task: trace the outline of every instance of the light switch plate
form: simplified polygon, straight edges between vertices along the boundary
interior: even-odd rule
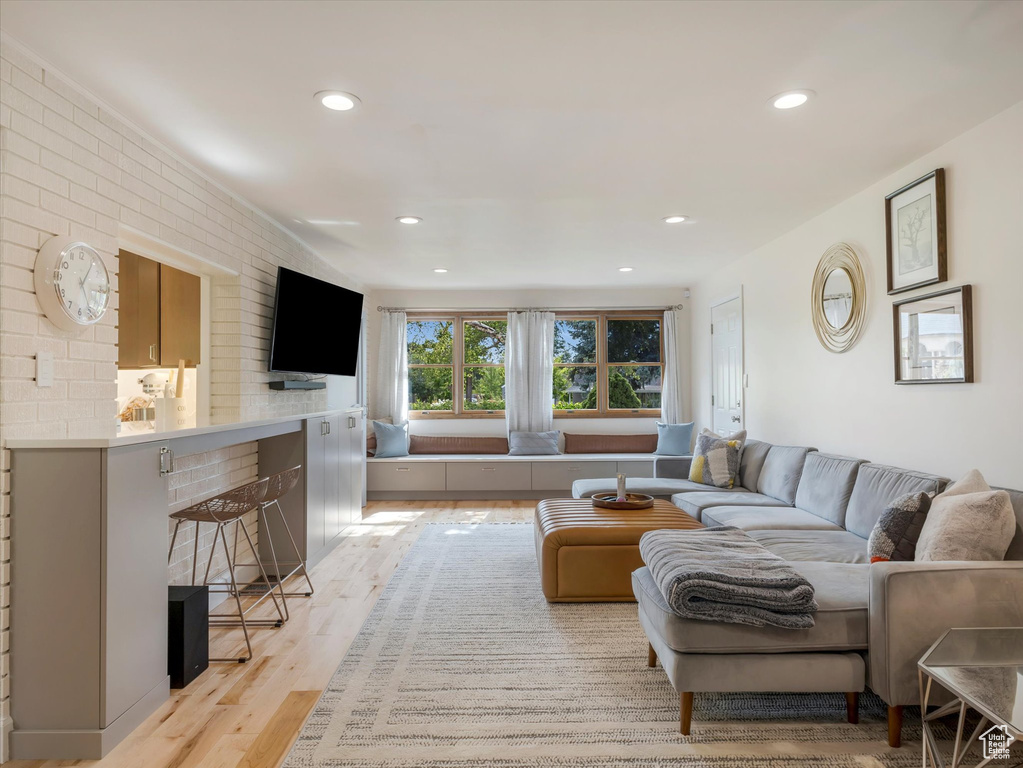
[[[36,354],[36,373],[35,378],[38,387],[52,387],[54,382],[54,358],[52,352],[41,351]]]

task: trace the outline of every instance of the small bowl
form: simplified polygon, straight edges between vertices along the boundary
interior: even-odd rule
[[[654,506],[654,499],[651,495],[632,493],[626,493],[626,501],[618,501],[617,493],[598,493],[591,496],[593,506],[601,508],[624,510],[634,510],[650,508]]]

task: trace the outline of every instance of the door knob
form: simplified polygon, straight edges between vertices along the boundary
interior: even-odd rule
[[[730,421],[737,423],[741,421],[741,418],[738,416],[732,416]]]

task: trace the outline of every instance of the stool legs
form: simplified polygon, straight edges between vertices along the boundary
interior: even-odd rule
[[[287,596],[298,597],[311,597],[314,593],[314,588],[298,547],[287,523],[283,510],[277,500],[273,501],[260,506],[260,511],[263,516],[264,529],[269,530],[267,515],[267,511],[272,504],[276,509],[282,526],[291,544],[297,565],[289,573],[281,575],[271,541],[271,551],[273,555],[274,564],[278,571],[277,575],[283,590],[283,583],[285,579],[296,573],[301,572],[308,585],[308,592],[286,592]]]
[[[211,659],[211,661],[237,661],[243,663],[254,658],[244,612],[241,604],[240,595],[234,573],[234,566],[232,562],[223,524],[218,524],[215,536],[219,536],[223,543],[224,551],[228,566],[228,572],[230,576],[231,590],[234,596],[238,613],[238,618],[244,635],[247,652],[247,657],[229,658],[221,658]],[[214,545],[211,549],[215,549],[216,543],[215,537]],[[207,566],[207,582],[209,568]]]

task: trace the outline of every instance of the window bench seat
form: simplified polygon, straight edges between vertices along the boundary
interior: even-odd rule
[[[528,456],[497,454],[483,455],[465,454],[424,455],[419,454],[396,458],[367,458],[367,497],[371,500],[419,500],[571,497],[571,488],[575,480],[587,478],[610,478],[621,472],[630,477],[652,477],[654,457],[651,453],[602,453],[598,454],[567,454]]]

